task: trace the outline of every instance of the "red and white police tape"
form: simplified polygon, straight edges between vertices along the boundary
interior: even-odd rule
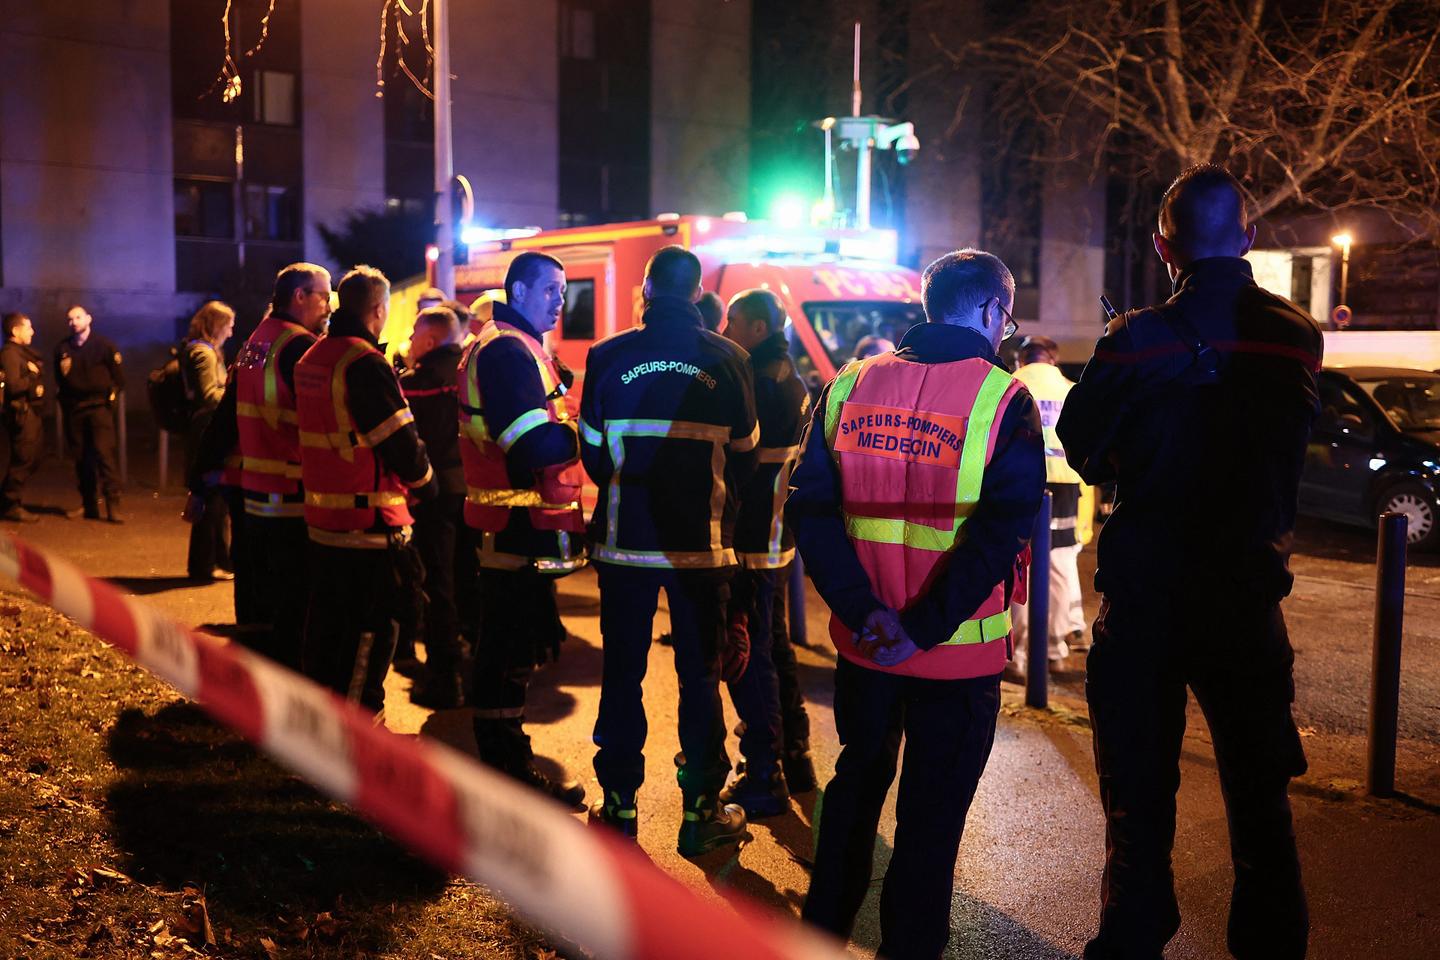
[[[557,804],[445,746],[423,738],[403,737],[373,725],[370,714],[316,684],[243,648],[173,622],[138,600],[12,535],[0,535],[0,575],[11,577],[39,599],[119,649],[323,791],[349,805],[434,865],[484,883],[526,920],[600,958],[693,959],[843,958],[841,946],[806,929],[792,918],[763,913],[759,908],[702,900],[617,837],[582,824]]]

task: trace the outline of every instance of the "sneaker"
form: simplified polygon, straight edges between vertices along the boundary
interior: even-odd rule
[[[682,824],[679,831],[677,845],[678,852],[686,858],[695,857],[749,837],[745,811],[739,804],[721,804],[714,796],[704,794],[685,798]]]
[[[588,821],[591,825],[608,827],[618,832],[627,839],[637,842],[638,834],[638,812],[634,796],[624,797],[619,793],[612,791],[605,794],[606,800],[594,804],[589,808]]]
[[[437,710],[446,709],[456,709],[464,706],[463,682],[458,673],[439,674],[428,670],[418,678],[411,689],[410,701],[417,705]]]
[[[1075,630],[1070,633],[1067,638],[1067,642],[1070,652],[1073,654],[1085,653],[1090,649],[1091,645],[1089,637],[1084,630]]]
[[[13,504],[0,515],[0,520],[19,523],[36,523],[39,519],[36,515],[25,510],[18,504]]]
[[[721,790],[718,796],[721,803],[741,805],[749,819],[759,819],[776,816],[786,812],[790,809],[790,792],[783,771],[777,767],[767,780],[754,775],[748,768]]]
[[[786,783],[792,795],[813,791],[819,785],[811,752],[808,743],[797,745],[787,750],[781,757],[782,769]]]
[[[530,764],[519,772],[511,773],[511,777],[573,809],[584,809],[585,790],[583,785],[573,780],[558,781],[552,779]]]

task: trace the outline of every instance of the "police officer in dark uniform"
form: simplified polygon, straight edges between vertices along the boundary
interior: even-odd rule
[[[400,377],[401,390],[413,413],[420,438],[424,441],[438,484],[438,496],[414,506],[414,541],[425,567],[424,589],[428,599],[422,628],[426,651],[425,672],[418,678],[410,699],[419,704],[441,709],[464,706],[460,661],[459,628],[455,592],[458,537],[464,526],[462,512],[466,489],[459,447],[457,380],[462,322],[451,307],[441,305],[422,310],[417,317],[408,355],[408,368]]]
[[[659,591],[666,589],[679,683],[680,744],[687,760],[678,774],[685,803],[677,847],[687,857],[741,839],[746,828],[743,808],[716,799],[729,773],[718,684],[722,644],[726,644],[729,586],[735,568],[734,535],[738,485],[752,469],[759,434],[751,375],[742,349],[703,328],[695,302],[700,295],[701,265],[692,252],[670,245],[651,257],[642,289],[646,305],[641,325],[604,339],[589,350],[581,406],[582,458],[601,495],[588,529],[599,573],[604,661],[601,700],[593,737],[598,749],[594,764],[604,796],[591,815],[633,837],[636,824],[636,792],[643,781],[646,720],[641,694]]]
[[[29,317],[21,313],[9,313],[3,319],[4,346],[0,348],[0,372],[4,378],[4,428],[9,437],[10,457],[0,497],[0,519],[19,522],[34,522],[39,518],[23,509],[21,502],[25,485],[37,466],[42,446],[41,412],[45,391],[42,381],[42,358],[33,348],[33,325]]]
[[[1254,242],[1255,226],[1247,223],[1242,188],[1225,169],[1207,164],[1185,170],[1164,194],[1154,244],[1175,285],[1170,301],[1113,319],[1064,407],[1056,429],[1069,461],[1087,483],[1117,482],[1118,503],[1099,536],[1096,587],[1103,596],[1087,666],[1087,685],[1100,794],[1108,823],[1099,931],[1084,950],[1087,959],[1158,960],[1180,923],[1171,865],[1188,685],[1203,710],[1211,733],[1227,812],[1235,873],[1227,945],[1238,959],[1297,960],[1306,954],[1308,923],[1287,788],[1307,768],[1293,716],[1293,657],[1279,603],[1293,585],[1288,565],[1301,471],[1317,404],[1323,340],[1316,322],[1292,303],[1257,286],[1244,256]]]
[[[114,407],[118,392],[125,389],[121,353],[110,340],[92,330],[93,319],[83,306],[75,305],[66,313],[71,335],[57,345],[54,356],[60,403],[65,418],[67,441],[76,457],[77,480],[83,504],[83,516],[88,519],[100,519],[99,499],[103,496],[105,504],[105,519],[113,523],[124,522],[119,513],[121,490],[117,458]]]
[[[809,751],[809,725],[796,674],[796,663],[784,615],[784,589],[795,553],[793,535],[784,522],[783,507],[796,461],[809,395],[790,358],[784,332],[785,310],[776,293],[755,288],[736,295],[729,303],[724,336],[749,352],[760,430],[756,470],[742,486],[734,544],[742,568],[735,580],[733,621],[737,614],[746,620],[751,653],[746,671],[728,687],[744,728],[740,744],[746,767],[721,795],[722,800],[741,804],[751,818],[776,815],[788,809],[789,793],[813,790],[816,781]]]

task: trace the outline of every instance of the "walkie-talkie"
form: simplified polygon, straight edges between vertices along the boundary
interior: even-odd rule
[[[1118,314],[1106,295],[1101,294],[1099,298],[1101,306],[1106,316],[1107,323],[1116,319]]]

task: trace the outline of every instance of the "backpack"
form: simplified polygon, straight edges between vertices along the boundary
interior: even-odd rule
[[[173,433],[183,432],[190,424],[191,412],[182,374],[178,347],[170,347],[170,357],[160,366],[151,371],[147,378],[148,399],[157,424],[162,430]]]

